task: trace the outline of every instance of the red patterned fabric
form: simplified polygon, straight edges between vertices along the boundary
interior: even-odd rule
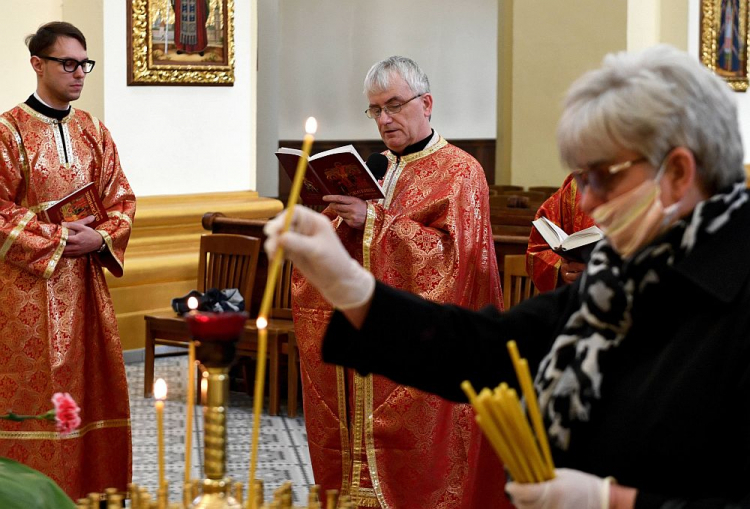
[[[115,315],[101,265],[106,264],[119,276],[135,210],[135,199],[120,166],[115,146],[107,129],[87,113],[76,109],[60,122],[44,116],[23,104],[0,116],[0,332],[0,406],[20,414],[37,414],[50,410],[53,392],[68,392],[80,406],[81,428],[63,437],[47,422],[0,422],[0,455],[15,459],[50,476],[74,499],[112,487],[124,490],[131,477],[131,441],[127,385]],[[108,247],[103,253],[73,258],[61,256],[67,240],[67,228],[38,221],[35,212],[89,182],[96,183],[110,219],[98,227]]]
[[[298,273],[293,283],[295,325],[301,358],[307,432],[315,480],[324,489],[341,489],[361,507],[455,509],[511,507],[504,496],[505,477],[501,464],[475,424],[472,410],[467,403],[459,405],[378,376],[361,376],[352,371],[323,363],[319,354],[322,339],[332,309]],[[489,217],[488,190],[482,167],[470,156],[436,135],[426,150],[397,159],[389,153],[389,168],[384,179],[385,199],[382,204],[370,202],[364,231],[353,229],[337,219],[333,222],[348,251],[380,280],[432,300],[476,309],[489,304],[502,308],[502,298]]]
[[[560,189],[544,202],[537,212],[535,219],[543,216],[562,228],[566,233],[571,234],[594,225],[594,221],[577,207],[578,196],[576,183],[572,175],[568,175]],[[549,246],[536,229],[532,227],[529,240],[526,259],[527,271],[535,285],[542,292],[553,290],[560,284],[559,271],[561,263],[561,257],[553,252]]]

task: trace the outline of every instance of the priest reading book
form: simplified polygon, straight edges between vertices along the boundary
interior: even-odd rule
[[[558,226],[544,216],[542,216],[531,222],[550,246],[553,251],[562,257],[569,260],[581,262],[585,262],[588,258],[592,249],[603,236],[603,232],[596,226],[592,226],[569,235]]]
[[[326,195],[346,195],[356,197],[363,200],[380,199],[384,197],[383,191],[370,170],[352,145],[347,145],[316,154],[310,157],[301,192],[301,200],[308,205],[327,205],[321,198]],[[289,176],[293,181],[298,161],[302,154],[300,150],[281,147],[276,153],[277,158]]]

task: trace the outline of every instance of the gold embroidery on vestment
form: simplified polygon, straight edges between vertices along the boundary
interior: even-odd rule
[[[18,131],[6,118],[0,118],[0,123],[9,129],[18,146],[19,156],[19,161],[21,165],[21,170],[24,181],[26,185],[25,188],[28,189],[29,187],[30,172],[28,158],[23,141],[23,140]],[[26,195],[22,199],[22,206],[26,206]]]
[[[43,279],[49,279],[52,275],[56,266],[61,258],[65,247],[67,243],[68,235],[68,229],[63,227],[60,241],[55,252],[46,269],[43,275]]]
[[[112,217],[126,222],[130,225],[132,226],[132,221],[130,217],[128,215],[118,211],[108,211],[107,213],[108,217]]]
[[[31,219],[36,215],[29,211],[24,215],[16,226],[10,233],[0,249],[0,261],[4,261],[6,256],[12,245]]]
[[[342,474],[341,493],[347,493],[350,487],[350,472],[352,467],[351,460],[349,438],[348,420],[346,404],[347,398],[346,399],[345,380],[346,374],[343,366],[336,366],[337,396],[339,419],[339,427],[341,443],[342,459]]]

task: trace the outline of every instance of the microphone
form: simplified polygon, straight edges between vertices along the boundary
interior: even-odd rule
[[[376,180],[381,180],[384,176],[387,170],[388,166],[388,160],[386,156],[380,153],[372,153],[368,158],[366,164],[369,169]]]

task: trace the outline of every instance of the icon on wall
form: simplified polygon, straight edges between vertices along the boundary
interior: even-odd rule
[[[700,57],[703,64],[725,80],[736,91],[745,92],[748,88],[747,58],[748,38],[748,0],[701,0],[700,44]]]
[[[234,39],[233,22],[234,0],[127,0],[129,8],[128,25],[128,85],[207,85],[232,86],[234,81]]]

